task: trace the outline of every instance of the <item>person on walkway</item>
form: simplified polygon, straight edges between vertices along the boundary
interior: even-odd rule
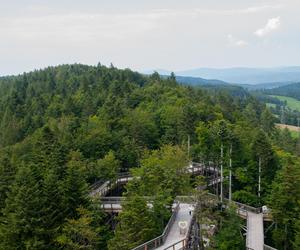
[[[189,214],[191,217],[193,209],[192,205],[189,205]]]

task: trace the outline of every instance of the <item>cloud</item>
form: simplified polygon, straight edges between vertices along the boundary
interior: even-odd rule
[[[146,34],[152,30],[159,26],[159,21],[166,16],[166,13],[153,11],[141,14],[137,13],[127,14],[110,14],[78,13],[54,14],[28,17],[30,16],[24,16],[13,18],[0,18],[0,29],[2,32],[0,39],[4,35],[16,41],[26,41],[31,42],[37,40],[43,44],[48,44],[52,40],[56,40],[60,43],[73,44],[77,41],[83,42],[121,39],[125,39],[135,37],[141,34]]]
[[[283,7],[283,5],[282,5],[276,4],[278,5],[269,5],[255,6],[244,9],[240,9],[239,12],[242,13],[254,13],[270,10],[275,9],[279,9]]]
[[[272,18],[268,20],[267,24],[262,28],[259,29],[254,32],[255,35],[259,37],[263,37],[272,32],[276,30],[280,27],[281,23],[280,17],[275,17],[277,18]]]
[[[232,9],[224,8],[208,8],[210,9],[203,8],[199,8],[195,9],[196,12],[201,14],[203,13],[221,15],[227,15],[246,14],[257,14],[255,13],[270,11],[279,9],[283,8],[284,5],[280,4],[275,4],[277,5],[264,5],[252,6],[244,8],[230,8]]]
[[[233,35],[229,34],[227,37],[230,44],[234,46],[240,47],[244,47],[248,45],[248,42],[246,41],[235,38]]]

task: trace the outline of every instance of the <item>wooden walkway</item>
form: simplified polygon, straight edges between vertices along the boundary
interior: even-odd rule
[[[159,241],[154,240],[155,244],[157,250],[163,250],[170,249],[175,250],[184,249],[186,241],[188,230],[186,230],[185,234],[180,234],[179,221],[187,221],[187,229],[189,228],[193,217],[189,212],[191,204],[185,203],[180,203],[179,208],[174,221],[169,226],[167,233]],[[257,250],[264,250],[264,230],[263,225],[264,215],[255,208],[236,202],[232,202],[238,206],[237,213],[243,218],[247,219],[246,249]],[[93,188],[90,194],[92,196],[98,196],[102,197],[102,206],[106,212],[113,212],[117,213],[122,211],[122,204],[121,206],[122,197],[103,197],[119,183],[126,183],[133,178],[127,174],[123,174],[113,182],[108,181],[97,187]],[[188,172],[195,174],[202,174],[206,171],[217,174],[217,178],[210,180],[208,186],[221,182],[221,178],[219,175],[219,170],[214,167],[195,163],[187,167]],[[143,244],[136,248],[138,250],[148,250],[147,244]],[[163,244],[158,244],[157,242],[161,242]],[[224,199],[225,202],[229,200]]]
[[[193,214],[189,216],[190,206],[192,205],[185,203],[180,203],[178,212],[175,220],[172,226],[164,243],[164,244],[157,248],[155,249],[160,250],[164,250],[178,242],[178,241],[185,240],[187,236],[188,229],[192,220]],[[184,220],[187,224],[186,230],[184,234],[180,234],[179,222]],[[182,244],[177,244],[179,245],[175,245],[172,249],[177,250],[182,249]]]
[[[247,212],[247,229],[246,244],[247,248],[255,250],[263,250],[264,248],[264,236],[263,219],[263,215],[264,214],[260,213],[259,214],[251,212]]]

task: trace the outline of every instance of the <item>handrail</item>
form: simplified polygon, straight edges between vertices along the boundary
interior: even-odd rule
[[[99,181],[90,186],[91,190],[90,195],[93,196],[97,194],[98,194],[101,196],[103,196],[112,189],[114,185],[118,185],[118,183],[123,183],[125,178],[125,182],[128,182],[132,177],[130,173],[119,173],[117,179],[113,180],[109,180],[104,182],[100,187],[98,183],[101,181]]]
[[[265,244],[264,245],[264,250],[277,250],[277,249],[272,247]]]
[[[103,185],[104,183],[109,182],[111,183],[111,180],[105,180],[101,179],[96,181],[88,187],[92,190],[98,187],[99,186]],[[132,177],[131,173],[129,172],[121,172],[117,174],[117,177],[115,181],[119,180],[117,179]]]
[[[93,190],[94,189],[95,189],[103,184],[105,181],[101,180],[99,180],[95,182],[89,186],[89,189]]]
[[[162,250],[176,249],[177,244],[178,245],[180,245],[183,246],[179,249],[185,249],[187,244],[187,243],[186,239],[187,241],[186,237],[185,239],[183,239],[171,245],[166,248],[165,248]]]
[[[261,208],[256,208],[252,206],[248,205],[235,201],[231,201],[231,203],[235,204],[237,207],[245,210],[249,212],[260,213]],[[209,196],[217,198],[217,195],[210,193],[208,193]],[[227,203],[230,203],[229,199],[225,198],[223,198],[223,201]]]
[[[96,194],[100,194],[98,195],[103,196],[111,189],[112,189],[113,185],[117,185],[120,182],[124,181],[123,178],[125,178],[125,181],[129,181],[130,178],[132,178],[132,174],[129,172],[120,172],[115,180],[106,180],[108,181],[99,180],[94,183],[90,186],[91,191],[90,193],[92,196]],[[194,173],[200,171],[207,170],[215,172],[219,172],[218,168],[216,168],[212,166],[207,166],[202,163],[197,163],[193,162],[192,161],[191,166],[192,167],[188,166],[187,169],[189,172],[192,168],[192,173]]]
[[[163,245],[170,230],[175,220],[179,210],[180,203],[177,203],[175,208],[164,230],[162,234],[159,236],[138,246],[132,249],[133,250],[148,250],[156,248],[159,246]]]
[[[249,233],[248,235],[249,229],[249,224],[248,213],[246,210],[246,219],[247,217],[246,225],[247,229],[246,236],[246,249],[247,249],[251,250],[252,249],[248,247],[249,243],[249,236],[248,238]]]
[[[177,242],[176,242],[169,246],[163,249],[166,250],[171,249],[173,249],[171,250],[176,249],[175,246],[182,245],[182,247],[180,249],[182,250],[187,248],[189,242],[189,238],[192,230],[193,225],[196,219],[196,214],[194,211],[192,218],[191,222],[190,222],[188,230],[185,238]],[[199,209],[197,205],[195,210]]]
[[[101,202],[102,204],[105,203],[120,204],[121,202],[126,200],[126,197],[101,197]]]

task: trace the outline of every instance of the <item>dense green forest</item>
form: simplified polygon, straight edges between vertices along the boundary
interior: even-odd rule
[[[291,97],[283,95],[284,91],[281,93],[279,90],[280,96],[276,96],[270,95],[267,94],[269,90],[267,91],[258,90],[251,92],[253,96],[254,96],[259,100],[267,105],[276,118],[276,122],[278,123],[282,123],[290,125],[298,126],[298,120],[300,117],[300,110],[299,105],[300,101]],[[295,91],[295,95],[300,93],[300,89],[296,90]],[[274,92],[277,92],[276,89],[274,89]],[[272,93],[272,90],[270,90],[270,93]]]
[[[269,95],[278,95],[292,97],[296,99],[300,100],[300,83],[291,83],[293,84],[284,85],[286,86],[281,86],[276,88],[264,90],[263,92]]]
[[[165,79],[155,73],[147,77],[128,69],[120,70],[112,66],[106,67],[101,65],[93,66],[75,64],[52,67],[17,76],[3,77],[0,81],[0,249],[116,249],[127,250],[160,234],[170,215],[169,207],[176,196],[193,191],[189,177],[182,170],[189,160],[213,162],[217,165],[223,160],[226,174],[229,169],[228,158],[232,157],[233,185],[233,199],[254,206],[267,204],[271,209],[276,226],[271,231],[269,241],[279,249],[300,249],[300,167],[299,163],[300,143],[286,130],[277,130],[274,125],[275,118],[264,104],[248,93],[240,95],[228,90],[211,90],[187,86],[177,83],[174,74]],[[125,195],[127,199],[124,210],[117,219],[118,225],[113,232],[107,223],[108,217],[101,209],[99,201],[89,197],[89,186],[96,181],[114,180],[118,173],[129,170],[138,177],[128,183]],[[226,223],[220,225],[214,243],[215,249],[228,249],[226,242],[232,242],[231,249],[240,249],[242,244],[239,235],[239,221],[230,211],[225,217]],[[258,197],[258,160],[262,163],[262,190]],[[144,196],[154,196],[153,207],[148,206]],[[224,146],[224,159],[220,159],[220,145]],[[191,143],[190,156],[187,151],[188,137]]]

